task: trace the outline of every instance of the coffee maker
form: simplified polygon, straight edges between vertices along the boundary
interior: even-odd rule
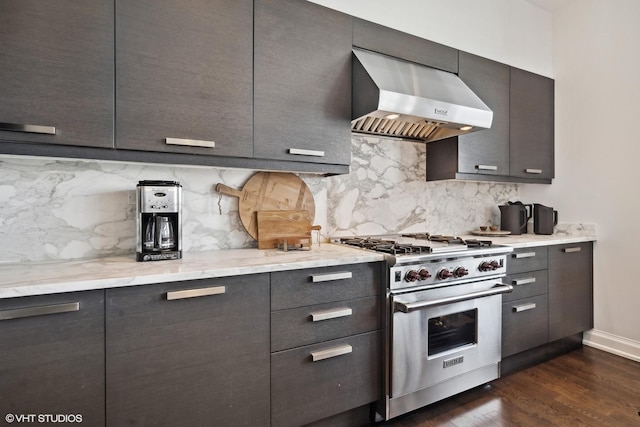
[[[136,261],[152,261],[178,259],[182,258],[181,234],[182,230],[181,223],[182,186],[177,181],[167,181],[148,180],[137,183],[137,225]]]

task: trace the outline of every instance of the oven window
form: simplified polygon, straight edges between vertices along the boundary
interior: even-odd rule
[[[471,310],[428,319],[428,354],[429,356],[477,342],[477,308]]]

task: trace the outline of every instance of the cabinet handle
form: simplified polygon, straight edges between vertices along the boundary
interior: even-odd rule
[[[341,272],[325,274],[317,275],[311,275],[312,282],[316,283],[321,282],[332,281],[346,279],[352,279],[352,272]]]
[[[353,314],[351,308],[347,307],[342,307],[340,308],[332,309],[316,311],[310,313],[312,321],[314,322],[326,320],[343,317],[350,316]]]
[[[213,287],[193,289],[167,292],[166,296],[167,300],[174,300],[191,298],[214,295],[223,294],[227,291],[225,286],[219,286],[217,287]]]
[[[5,131],[22,132],[52,135],[56,135],[56,128],[52,126],[48,126],[27,124],[5,123],[0,123],[0,130]]]
[[[6,320],[54,314],[73,312],[79,311],[80,307],[79,302],[75,302],[71,303],[66,303],[32,307],[13,309],[0,311],[0,320]]]
[[[190,146],[210,148],[215,148],[215,141],[197,140],[192,139],[170,138],[165,139],[166,144],[171,145],[175,145]]]
[[[326,156],[324,151],[312,150],[302,149],[290,148],[288,151],[289,154],[295,155],[312,156],[318,157],[322,157]]]
[[[565,248],[562,250],[566,253],[572,253],[579,252],[581,251],[581,247],[573,247],[569,248]]]
[[[542,174],[543,171],[541,169],[537,169],[529,168],[524,170],[526,171],[525,172],[529,174]]]
[[[511,307],[513,308],[513,312],[521,312],[537,308],[535,303],[529,303],[527,304],[518,305]]]
[[[533,283],[537,282],[535,277],[529,277],[531,278],[517,279],[512,281],[512,284],[515,285],[521,285]]]
[[[342,346],[332,348],[315,352],[311,352],[312,360],[314,362],[343,355],[347,354],[352,353],[352,346],[347,344]]]
[[[517,253],[513,254],[513,258],[518,259],[520,259],[534,257],[536,256],[536,252],[527,252],[525,253]]]
[[[478,170],[497,171],[498,169],[498,167],[494,165],[476,165],[476,167]]]

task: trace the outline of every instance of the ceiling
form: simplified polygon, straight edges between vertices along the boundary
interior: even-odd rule
[[[552,12],[575,0],[526,0],[529,2],[547,11]]]

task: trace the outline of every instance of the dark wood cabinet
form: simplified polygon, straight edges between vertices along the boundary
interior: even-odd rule
[[[469,134],[433,142],[427,144],[427,179],[431,180],[463,178],[465,174],[495,175],[508,176],[509,172],[509,67],[506,65],[464,52],[460,52],[459,59],[459,76],[465,84],[479,96],[493,112],[493,121],[490,129],[474,132]]]
[[[297,426],[326,420],[333,416],[351,411],[361,414],[361,408],[377,400],[382,391],[382,315],[383,263],[367,263],[341,266],[277,272],[272,273],[271,302],[271,420],[273,426]]]
[[[254,154],[256,158],[306,162],[350,165],[351,156],[350,130],[351,110],[351,49],[352,33],[350,16],[303,0],[255,0],[254,89],[255,114],[254,129]]]
[[[593,328],[593,268],[592,264],[593,246],[591,242],[577,244],[557,245],[549,246],[549,262],[548,266],[549,288],[549,337],[551,341],[588,330]]]
[[[105,366],[104,331],[104,290],[4,299],[0,300],[0,381],[0,412],[3,418],[7,414],[23,415],[36,414],[61,414],[75,417],[67,422],[95,426],[104,426],[105,398],[104,370]]]
[[[106,378],[107,424],[111,426],[134,425],[230,425],[269,425],[269,274],[263,274],[124,288],[107,290],[106,305]]]
[[[551,180],[554,176],[554,80],[546,77],[515,68],[511,68],[510,99],[510,175],[519,178],[546,179]]]
[[[113,40],[114,11],[112,1],[90,0],[79,2],[65,0],[58,2],[26,0],[17,2],[5,1],[0,4],[0,43],[2,50],[0,57],[0,68],[2,75],[0,90],[0,141],[8,141],[113,148],[114,63]]]
[[[198,0],[187,3],[173,0],[147,1],[130,1],[116,0],[116,29],[115,34],[116,70],[116,148],[122,149],[221,156],[253,157],[252,53],[253,49],[253,2],[249,0],[222,0],[210,1]]]

